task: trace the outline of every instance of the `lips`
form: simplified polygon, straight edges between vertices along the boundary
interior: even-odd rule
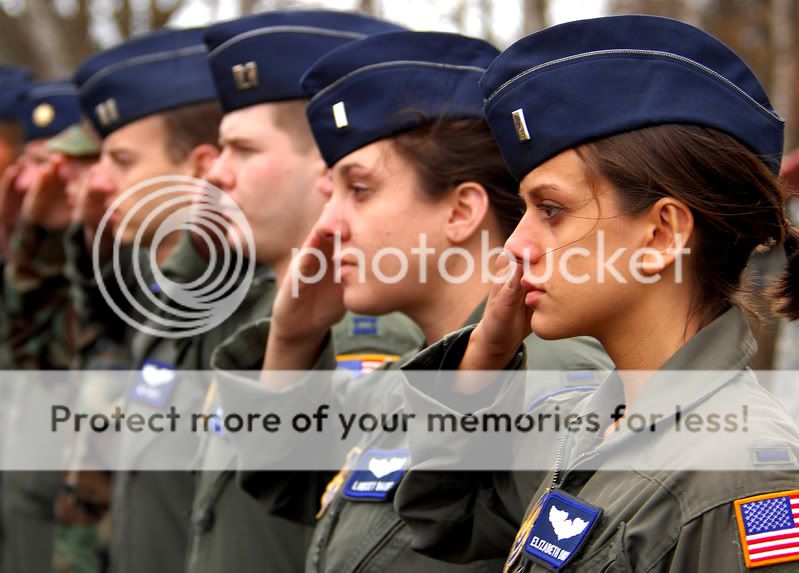
[[[526,292],[525,299],[525,305],[530,306],[534,306],[546,292],[544,288],[533,284],[523,278],[520,283],[522,287]]]

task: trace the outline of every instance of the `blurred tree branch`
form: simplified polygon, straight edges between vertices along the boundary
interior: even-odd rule
[[[96,18],[100,18],[101,10],[96,9],[97,0],[74,0],[74,9],[65,14],[60,13],[53,0],[25,0],[20,13],[11,14],[0,8],[0,53],[5,54],[5,62],[29,67],[40,79],[68,77],[83,59],[98,49],[97,41],[92,37],[91,30]],[[148,29],[156,29],[166,25],[185,0],[174,0],[170,3],[157,0],[118,0],[106,23],[116,28],[118,37],[129,38],[136,30],[136,15],[145,9],[148,22]]]

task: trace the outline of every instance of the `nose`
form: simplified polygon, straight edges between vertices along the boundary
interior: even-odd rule
[[[338,234],[343,242],[349,238],[349,226],[345,214],[345,209],[343,204],[331,191],[331,198],[325,205],[321,214],[315,226],[315,230],[318,235],[326,239],[331,240]]]
[[[529,209],[519,222],[514,230],[505,242],[504,248],[506,252],[512,255],[517,263],[523,263],[534,264],[540,260],[543,254],[543,249],[540,243],[540,231],[536,231],[534,217]]]
[[[91,166],[88,177],[87,191],[90,194],[113,196],[117,190],[113,180],[107,169],[101,161]]]
[[[235,182],[234,171],[227,166],[227,154],[224,150],[213,162],[207,172],[205,178],[211,184],[226,192],[230,192],[235,186]]]

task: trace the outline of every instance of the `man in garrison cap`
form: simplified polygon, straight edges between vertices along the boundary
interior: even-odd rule
[[[63,272],[64,261],[63,233],[70,219],[63,185],[70,176],[58,165],[64,161],[55,157],[47,146],[48,139],[81,120],[75,86],[68,81],[32,83],[22,97],[24,151],[15,163],[5,170],[0,188],[3,207],[15,211],[13,227],[7,232],[8,246],[4,282],[4,300],[8,316],[6,334],[11,366],[16,369],[48,370],[69,368],[75,345],[74,315],[69,300],[69,286]],[[59,476],[57,472],[7,472],[4,476],[2,514],[6,536],[3,566],[5,570],[38,570],[42,567],[52,568],[54,536],[53,507]],[[9,415],[4,418],[19,440],[6,431],[3,447],[5,461],[13,467],[16,460],[23,465],[37,429],[31,426],[30,412],[46,390],[32,380],[12,387]],[[65,388],[53,388],[53,396],[58,395]]]
[[[175,283],[188,282],[203,274],[207,264],[187,234],[176,232],[157,235],[162,224],[192,202],[193,185],[178,186],[173,194],[169,183],[201,178],[217,154],[218,126],[221,115],[205,57],[201,29],[173,30],[166,29],[135,38],[83,61],[75,75],[81,107],[103,141],[100,161],[92,168],[85,196],[81,200],[81,222],[69,230],[69,270],[83,325],[101,332],[80,354],[83,368],[119,368],[139,370],[137,375],[109,380],[126,412],[151,412],[159,407],[136,398],[135,391],[153,362],[159,370],[174,370],[174,365],[147,361],[148,337],[137,332],[146,322],[145,313],[158,313],[153,297],[163,299],[156,273]],[[184,488],[188,480],[169,472],[120,471],[113,475],[111,565],[115,571],[169,571],[182,569],[191,493]],[[133,467],[151,444],[138,451],[137,443],[120,438],[112,452],[99,453],[105,461],[114,453],[123,469]],[[74,500],[80,505],[93,500],[81,498],[81,475],[72,475]],[[99,275],[95,270],[93,255],[97,255]],[[159,268],[151,267],[151,253]]]
[[[6,66],[0,69],[0,181],[7,167],[13,163],[22,150],[22,121],[24,113],[21,97],[28,85],[30,76],[29,72],[25,69]],[[0,383],[0,419],[5,419],[7,409],[9,384]],[[0,197],[0,212],[3,216],[0,220],[0,230],[11,227],[3,221],[7,218],[12,218],[16,215],[5,207],[3,197]],[[11,363],[6,343],[0,343],[0,369],[8,368]],[[0,302],[0,337],[5,340],[6,316],[4,303]],[[4,242],[0,238],[0,275],[4,274],[5,257]],[[0,521],[0,563],[2,563],[2,555],[3,539],[2,525]],[[0,281],[0,301],[6,300],[2,290],[3,281]]]
[[[365,36],[400,29],[394,25],[357,14],[325,11],[287,11],[264,13],[213,26],[205,33],[209,62],[225,114],[220,129],[222,153],[209,172],[209,181],[221,188],[246,216],[254,239],[256,260],[274,270],[277,285],[285,278],[293,249],[301,245],[323,209],[330,183],[326,167],[313,140],[305,114],[306,101],[300,89],[300,77],[320,57],[335,48]],[[293,572],[303,569],[310,528],[267,513],[261,505],[236,485],[235,454],[223,431],[206,431],[201,444],[198,479],[193,508],[188,570],[197,573],[225,570]],[[395,358],[419,343],[421,336],[416,326],[404,316],[365,317],[349,314],[333,332],[340,353],[339,367],[366,363],[357,357],[372,357],[372,367]],[[217,398],[217,386],[212,385],[205,400],[207,412],[224,416]],[[231,242],[244,231],[233,224],[226,232]],[[271,307],[255,318],[263,318],[271,314]]]

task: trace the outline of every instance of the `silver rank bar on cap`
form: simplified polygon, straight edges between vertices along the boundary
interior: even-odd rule
[[[519,141],[523,143],[531,140],[530,134],[526,122],[523,109],[520,108],[512,112],[513,121]]]
[[[240,64],[236,65],[231,68],[236,86],[239,91],[243,91],[257,87],[259,84],[257,65],[255,61],[250,61],[244,64]]]
[[[332,107],[333,114],[336,127],[339,129],[345,128],[349,125],[345,105],[343,101],[340,101],[335,104]]]
[[[100,123],[103,127],[107,127],[112,124],[118,121],[120,117],[116,102],[114,98],[110,98],[95,107],[95,112]]]

